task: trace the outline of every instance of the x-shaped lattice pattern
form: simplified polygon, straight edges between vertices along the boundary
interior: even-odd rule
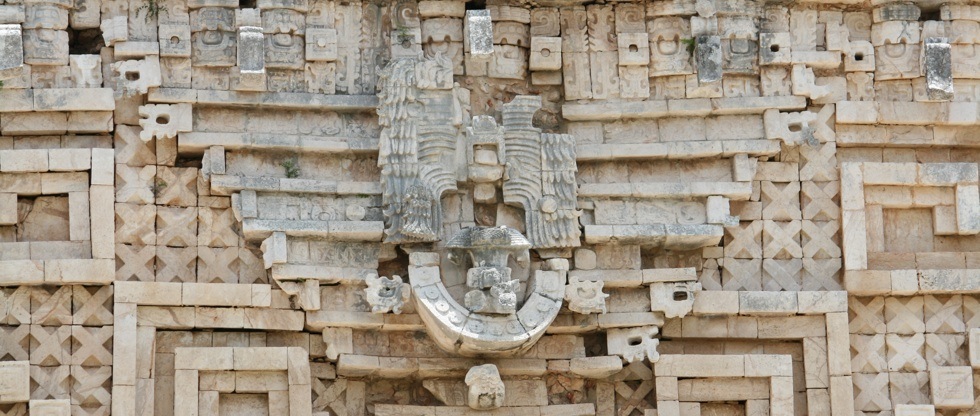
[[[31,365],[30,369],[31,385],[31,400],[58,399],[66,399],[70,397],[70,366],[66,365],[54,366],[43,366]]]
[[[872,411],[891,410],[891,405],[889,390],[889,382],[888,373],[866,374],[857,373],[852,375],[852,379],[854,386],[854,402],[855,410],[862,411]]]
[[[821,222],[802,220],[801,239],[804,257],[819,259],[837,258],[841,258],[841,251],[837,236],[839,229],[839,221],[831,221]]]
[[[925,336],[925,357],[929,368],[949,366],[965,366],[970,364],[967,358],[966,353],[968,348],[967,344],[967,337],[962,334],[931,334],[927,333]]]
[[[96,406],[109,406],[111,397],[111,367],[107,366],[95,367],[71,366],[71,396],[72,404],[79,405],[83,405],[87,407]]]
[[[886,342],[888,369],[890,371],[903,371],[907,372],[924,371],[928,368],[924,356],[924,347],[925,339],[924,334],[919,333],[912,335],[886,334]]]
[[[153,205],[144,205],[117,203],[115,206],[115,243],[120,244],[152,245],[156,244],[155,222],[157,206]]]
[[[963,298],[961,295],[943,296],[936,296],[926,295],[923,299],[925,326],[925,331],[932,333],[961,333],[966,332],[967,328],[963,320]]]
[[[777,221],[765,220],[763,230],[763,257],[780,259],[803,258],[803,251],[800,242],[801,221]]]
[[[218,248],[206,247],[199,247],[198,252],[199,256],[197,274],[198,283],[238,283],[237,278],[240,267],[239,250],[237,247]]]
[[[840,279],[841,259],[820,259],[804,258],[802,261],[804,271],[803,274],[803,291],[828,290],[833,291],[842,289],[842,285]]]
[[[72,290],[70,286],[50,287],[52,286],[38,286],[31,289],[31,323],[45,325],[70,325],[72,322],[71,304],[72,306]]]
[[[762,218],[765,220],[774,220],[781,221],[798,220],[802,219],[802,214],[800,208],[800,182],[776,183],[768,181],[761,181]]]
[[[12,325],[29,324],[31,319],[30,306],[30,288],[25,286],[19,287],[8,287],[0,288],[0,325]]]
[[[816,146],[810,146],[804,145],[799,148],[801,156],[799,173],[801,181],[834,181],[838,180],[839,176],[837,168],[836,145],[833,141]]]
[[[71,325],[66,325],[62,326],[52,327],[37,325],[31,325],[30,330],[30,361],[32,365],[52,366],[65,365],[70,364],[71,352]]]
[[[30,359],[30,325],[25,325],[15,326],[0,326],[0,361],[25,361]]]
[[[158,246],[156,249],[156,262],[155,260],[156,273],[155,280],[158,282],[174,282],[193,281],[196,275],[198,249],[195,247],[166,247]]]
[[[156,226],[157,238],[157,244],[161,246],[180,247],[192,247],[197,245],[198,216],[197,207],[161,207],[157,208]]]
[[[884,318],[884,308],[885,302],[883,297],[850,297],[848,303],[850,314],[850,333],[871,334],[878,334],[886,332],[886,326]]]
[[[234,216],[232,209],[207,208],[203,207],[199,209],[198,236],[198,245],[202,246],[217,247],[237,247],[239,244],[239,237],[235,230],[238,226],[238,223]]]
[[[923,315],[923,296],[913,296],[911,297],[888,297],[885,301],[884,315],[886,320],[887,332],[891,333],[908,334],[921,333],[925,331]]]
[[[725,243],[724,254],[726,258],[736,258],[749,259],[762,257],[762,239],[763,221],[751,221],[749,222],[741,222],[739,225],[725,228]]]
[[[131,167],[123,165],[117,165],[115,172],[116,174],[116,202],[121,203],[146,204],[154,204],[154,190],[158,189],[156,178],[156,166],[152,165],[141,167]]]
[[[892,401],[892,405],[905,404],[927,404],[931,403],[929,395],[929,380],[928,373],[924,372],[909,373],[893,372],[889,374],[889,383],[890,397]]]
[[[764,259],[762,263],[763,271],[762,282],[763,286],[763,290],[770,290],[777,291],[781,290],[794,291],[799,291],[802,286],[802,270],[803,264],[801,259],[778,260],[774,259]]]
[[[740,290],[749,291],[754,291],[761,290],[761,267],[762,259],[738,259],[726,258],[723,265],[722,278],[723,286],[724,290],[736,291]]]
[[[140,281],[151,282],[155,280],[155,260],[157,252],[157,246],[151,246],[128,245],[118,244],[116,248],[117,263],[116,280],[127,281]]]
[[[850,348],[852,357],[851,362],[852,371],[859,373],[875,373],[887,371],[886,353],[885,344],[885,336],[882,334],[866,335],[862,334],[850,334]]]
[[[109,326],[101,327],[95,327],[71,326],[72,348],[72,355],[71,364],[75,365],[90,366],[107,366],[112,364],[112,343],[113,327]]]
[[[803,182],[801,191],[802,217],[804,220],[825,221],[836,220],[840,218],[840,208],[835,199],[840,190],[840,186],[839,182]]]

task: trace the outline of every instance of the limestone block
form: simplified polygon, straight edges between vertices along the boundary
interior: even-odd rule
[[[704,355],[688,354],[680,355],[666,354],[661,356],[660,360],[654,364],[654,372],[657,377],[743,377],[745,373],[744,368],[744,357],[740,355]]]
[[[791,33],[782,32],[778,33],[759,33],[759,65],[766,65],[789,64],[792,60],[791,56],[792,48],[792,37]]]
[[[179,415],[198,416],[198,400],[196,400],[199,389],[199,380],[198,371],[194,370],[175,370],[174,375],[174,391],[173,414]]]
[[[845,72],[850,72],[865,71],[870,72],[874,71],[876,67],[875,52],[874,46],[869,41],[851,41],[848,46],[848,50],[845,54],[844,63]]]
[[[34,109],[40,111],[111,111],[116,107],[112,95],[112,90],[107,88],[54,88],[35,91],[34,98]]]
[[[221,209],[200,207],[198,213],[198,245],[213,247],[235,247],[239,245],[239,237],[236,231],[237,224],[232,211],[230,208]]]
[[[531,38],[529,62],[530,70],[535,71],[557,71],[562,69],[562,42],[560,37],[553,37],[535,36]]]
[[[799,308],[798,312],[801,314],[824,314],[840,312],[847,312],[847,293],[843,291],[804,291],[798,293],[798,304]]]
[[[128,21],[126,16],[115,16],[111,17],[107,17],[101,21],[100,27],[106,46],[112,46],[117,42],[125,41],[129,38],[128,27]]]
[[[934,416],[936,413],[936,409],[934,405],[928,404],[897,404],[894,409],[894,416]]]
[[[695,294],[701,290],[701,284],[696,282],[686,281],[688,282],[655,282],[650,284],[650,290],[651,310],[655,312],[663,312],[667,318],[674,318],[684,316],[691,312],[695,299]]]
[[[617,55],[615,51],[606,51],[594,52],[589,52],[589,57],[592,91],[593,98],[600,99],[614,98],[620,95],[620,87],[619,68],[615,64]]]
[[[59,171],[63,172],[72,171],[85,171],[91,169],[91,149],[49,149],[48,154],[49,158],[48,169],[52,171]]]
[[[114,185],[114,179],[115,175],[114,168],[114,153],[113,149],[108,149],[100,148],[91,150],[91,181],[92,185]]]
[[[22,149],[20,150],[0,150],[0,172],[44,172],[48,170],[48,150],[44,149]]]
[[[795,292],[739,292],[739,309],[741,314],[762,315],[791,315],[796,313],[799,309],[798,302]]]
[[[645,32],[641,33],[620,33],[617,39],[618,43],[619,61],[619,65],[624,66],[648,66],[650,63],[649,34]]]
[[[4,380],[0,387],[0,403],[10,403],[25,402],[30,400],[30,367],[28,361],[9,361],[0,363],[0,380]]]
[[[4,193],[0,193],[0,225],[16,225],[18,221],[17,208],[17,194],[6,192]]]
[[[48,400],[30,400],[29,406],[32,416],[71,416],[71,401],[67,399],[50,399]]]
[[[915,44],[920,42],[921,28],[921,23],[917,21],[886,21],[872,24],[871,35],[871,43],[875,46],[881,46],[888,43],[893,44],[907,43],[908,44]]]
[[[793,373],[793,365],[792,356],[788,355],[756,354],[751,355],[745,355],[745,377],[771,377],[775,376],[786,377],[792,377]]]
[[[591,99],[593,95],[592,79],[590,69],[589,53],[566,51],[564,39],[563,37],[563,46],[562,61],[563,63],[562,72],[565,96],[567,100]]]
[[[114,280],[115,272],[114,262],[109,259],[58,259],[45,261],[45,282],[71,284],[106,284],[110,283]]]
[[[20,76],[23,72],[25,56],[24,49],[24,41],[22,35],[22,30],[20,24],[2,24],[0,27],[0,48],[2,59],[0,59],[0,79],[6,80]]]
[[[252,371],[267,371],[288,370],[287,348],[283,347],[251,347],[247,348],[235,347],[233,354],[233,358],[234,370],[239,371],[245,370]]]
[[[976,185],[968,185],[960,184],[956,186],[956,208],[957,228],[960,235],[970,235],[980,233],[980,201],[980,188]]]
[[[97,259],[114,259],[114,220],[114,192],[112,186],[92,185],[89,191],[89,215],[91,222],[89,227],[92,244],[92,258]]]
[[[940,367],[932,368],[930,372],[930,386],[934,405],[940,409],[959,409],[969,408],[974,405],[973,373],[971,367],[965,366],[959,366],[957,367]]]
[[[287,243],[286,234],[282,232],[273,232],[271,236],[263,240],[261,247],[263,254],[263,259],[266,270],[270,268],[275,264],[287,263]]]
[[[189,348],[175,348],[174,367],[177,370],[234,370],[234,348],[229,347]]]
[[[692,310],[695,315],[734,315],[738,313],[739,308],[738,297],[738,293],[733,291],[701,291],[696,293]]]
[[[160,24],[158,28],[158,36],[160,48],[158,53],[162,57],[191,57],[191,35],[190,26],[186,24]]]
[[[573,358],[570,363],[569,371],[574,374],[587,378],[594,378],[599,379],[608,377],[622,370],[623,366],[621,358],[612,356],[600,356],[598,357]]]
[[[55,173],[49,172],[41,174],[41,192],[48,195],[55,194],[61,194],[75,192],[88,192],[89,182],[88,174],[84,172],[61,172]]]

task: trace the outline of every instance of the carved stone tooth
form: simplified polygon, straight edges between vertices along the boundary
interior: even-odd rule
[[[952,72],[951,46],[947,38],[927,38],[924,47],[924,64],[926,76],[927,95],[930,100],[944,101],[948,101],[952,99],[954,94]]]
[[[489,61],[494,52],[493,45],[493,32],[491,18],[489,10],[467,10],[466,15],[466,34],[468,39],[470,55],[471,59],[478,61]]]
[[[721,81],[722,76],[722,61],[721,40],[719,36],[703,35],[696,36],[695,57],[698,79],[699,83],[709,83]]]
[[[4,24],[0,26],[0,80],[13,78],[21,76],[24,62],[24,49],[21,26],[16,24]]]

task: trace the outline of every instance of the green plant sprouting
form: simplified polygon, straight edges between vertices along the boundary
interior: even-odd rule
[[[158,180],[152,184],[150,188],[151,192],[153,193],[154,197],[158,197],[161,191],[168,186],[167,182],[163,180]]]
[[[687,52],[692,55],[693,55],[696,47],[696,43],[695,39],[691,38],[683,38],[685,39],[681,39],[681,42],[686,45]]]
[[[144,0],[147,2],[137,8],[137,13],[141,12],[145,10],[146,11],[145,20],[148,24],[153,18],[158,18],[161,11],[167,11],[167,7],[159,4],[157,0]]]
[[[300,175],[300,169],[297,161],[294,157],[294,159],[288,159],[280,162],[280,166],[285,169],[285,173],[287,178],[298,178]]]

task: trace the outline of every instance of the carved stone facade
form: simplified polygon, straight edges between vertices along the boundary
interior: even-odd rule
[[[217,416],[221,415],[368,416],[512,415],[613,416],[967,416],[980,414],[980,7],[977,0],[766,1],[762,0],[512,1],[414,0],[0,0],[0,415]]]

